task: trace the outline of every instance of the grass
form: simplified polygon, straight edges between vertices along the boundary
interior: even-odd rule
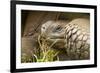
[[[38,38],[39,48],[36,49],[39,49],[39,52],[36,54],[33,53],[32,57],[30,58],[26,56],[21,57],[21,59],[22,63],[35,62],[48,62],[59,61],[59,57],[57,56],[59,52],[58,51],[53,49],[52,47],[55,43],[55,42],[50,45],[49,46],[47,40],[41,37],[41,35],[39,35]]]

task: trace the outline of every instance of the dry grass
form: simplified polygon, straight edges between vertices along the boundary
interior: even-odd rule
[[[53,49],[52,47],[55,43],[56,42],[52,43],[49,47],[47,40],[41,37],[41,35],[39,35],[38,38],[39,48],[36,49],[39,49],[39,52],[36,54],[33,53],[32,58],[28,58],[27,56],[21,57],[21,61],[22,59],[23,63],[34,62],[48,62],[59,61],[59,57],[57,56],[59,52],[58,51]]]

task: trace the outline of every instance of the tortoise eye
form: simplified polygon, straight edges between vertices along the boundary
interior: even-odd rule
[[[45,27],[41,27],[44,29],[45,29]]]
[[[59,26],[55,29],[57,30],[61,30],[63,28]]]
[[[62,28],[63,27],[59,26],[57,27],[52,31],[55,32],[60,32]]]

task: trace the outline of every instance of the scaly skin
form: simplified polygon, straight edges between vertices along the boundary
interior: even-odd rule
[[[41,35],[45,38],[50,42],[52,42],[57,41],[55,45],[57,48],[65,48],[67,53],[68,58],[72,60],[73,59],[89,59],[90,55],[89,51],[90,49],[90,26],[89,19],[80,18],[76,18],[78,19],[75,19],[68,23],[67,21],[49,21],[42,25],[41,30]]]

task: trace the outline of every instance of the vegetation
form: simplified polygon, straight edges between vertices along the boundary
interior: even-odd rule
[[[58,51],[53,49],[52,47],[55,43],[56,42],[52,43],[49,47],[48,44],[48,43],[46,39],[40,37],[42,36],[40,34],[38,37],[39,48],[36,49],[39,49],[38,53],[34,54],[33,52],[33,56],[31,58],[27,56],[25,56],[25,55],[21,57],[21,58],[22,63],[35,62],[46,62],[59,61],[59,57],[57,56],[59,52]]]

